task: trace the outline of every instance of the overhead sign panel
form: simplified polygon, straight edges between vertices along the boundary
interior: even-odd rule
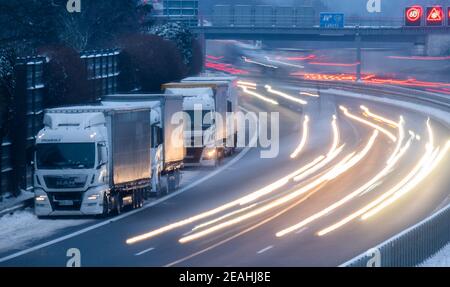
[[[344,28],[345,16],[343,13],[320,13],[320,27],[323,28]]]
[[[427,9],[427,13],[426,22],[427,26],[442,26],[444,22],[444,17],[443,8],[439,6],[435,6],[433,7],[428,7]]]
[[[405,26],[421,26],[423,11],[422,7],[418,6],[414,6],[410,7],[407,7],[405,10]]]

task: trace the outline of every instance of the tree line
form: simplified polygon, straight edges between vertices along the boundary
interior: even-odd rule
[[[120,70],[118,92],[138,91],[143,92],[159,92],[162,84],[171,81],[177,81],[187,76],[199,73],[203,65],[202,49],[192,33],[181,24],[175,23],[156,24],[152,22],[150,15],[153,8],[150,1],[134,0],[105,0],[83,1],[81,13],[69,13],[66,6],[68,0],[24,0],[18,1],[0,0],[0,147],[4,138],[10,131],[11,118],[14,113],[15,69],[17,57],[36,56],[44,56],[47,62],[44,77],[46,89],[44,103],[45,108],[57,106],[77,104],[87,104],[93,101],[84,62],[80,57],[80,51],[115,48],[120,49],[119,64]]]

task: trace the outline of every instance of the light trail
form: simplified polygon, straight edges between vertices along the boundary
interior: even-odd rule
[[[288,183],[292,178],[295,182],[301,180],[323,168],[341,153],[344,147],[344,145],[338,149],[337,147],[339,143],[339,130],[337,124],[337,120],[336,116],[333,116],[332,126],[333,128],[333,143],[331,147],[326,156],[322,155],[318,157],[314,160],[296,171],[284,177],[272,184],[260,190],[241,199],[240,206],[251,202],[261,197],[269,194]]]
[[[237,80],[237,85],[242,86],[250,87],[255,88],[257,88],[257,84],[253,82],[243,81],[239,80],[238,82]]]
[[[382,127],[364,119],[354,115],[350,113],[346,107],[342,106],[340,106],[341,111],[343,111],[346,116],[359,122],[369,126],[381,132],[387,136],[394,142],[398,141],[397,140],[396,136],[387,130]]]
[[[268,68],[278,69],[278,67],[276,66],[270,65],[263,63],[252,60],[247,58],[248,57],[243,56],[242,58],[246,63],[250,63],[262,66]]]
[[[405,137],[405,131],[404,126],[405,122],[403,116],[400,116],[400,120],[398,123],[392,120],[387,118],[371,112],[366,106],[362,105],[359,107],[364,111],[364,115],[375,119],[390,126],[399,130],[399,132],[397,144],[394,152],[390,158],[388,159],[388,163],[392,161],[400,151],[403,141]]]
[[[276,237],[282,237],[300,229],[320,218],[329,214],[338,208],[349,202],[353,199],[365,193],[391,172],[393,168],[403,156],[409,148],[412,141],[415,137],[411,137],[410,139],[397,155],[393,159],[392,161],[388,163],[384,169],[369,181],[365,184],[359,188],[328,207],[322,210],[292,226],[284,229],[276,233]]]
[[[366,107],[366,106],[362,105],[360,107],[364,112],[367,116],[378,120],[394,128],[398,128],[399,126],[399,124],[398,123],[394,121],[381,116],[373,113]]]
[[[296,171],[277,181],[263,188],[248,195],[213,209],[183,220],[165,226],[144,234],[127,239],[126,244],[133,244],[141,241],[146,240],[170,231],[215,215],[222,212],[239,205],[244,205],[271,193],[285,185],[294,177],[305,172],[314,167],[323,160],[326,156],[319,156],[318,158]],[[333,118],[333,131],[334,137],[333,144],[328,154],[334,152],[333,158],[339,154],[343,149],[336,150],[337,143],[339,140],[339,133],[336,121],[336,115]]]
[[[192,230],[193,231],[209,226],[213,224],[221,221],[235,215],[242,213],[255,207],[258,204],[253,204],[248,206],[229,213],[222,216],[199,225],[195,226]]]
[[[330,176],[330,172],[328,172],[312,182],[301,188],[287,195],[277,199],[265,205],[245,214],[235,218],[228,221],[223,222],[217,225],[201,231],[181,238],[179,242],[183,244],[199,239],[221,230],[237,224],[271,210],[291,201],[308,192],[312,190],[316,187],[334,178],[330,177]],[[374,143],[374,142],[378,135],[378,131],[375,131],[369,141],[367,145],[368,147],[364,148],[364,151],[370,150]],[[335,166],[338,168],[348,162],[348,157],[347,157]],[[346,166],[346,170],[348,170],[356,164],[354,161],[352,166],[348,165]]]
[[[279,103],[278,102],[274,100],[261,95],[261,94],[254,92],[249,90],[249,87],[245,86],[239,86],[243,89],[244,93],[248,94],[266,102],[267,102],[273,105],[279,105]]]
[[[404,127],[405,123],[404,119],[401,115],[399,123],[397,125],[398,131],[399,129],[398,140],[396,147],[393,154],[392,155],[388,160],[387,162],[388,164],[391,163],[400,151],[401,149],[402,143],[405,137],[405,131]],[[414,135],[411,136],[415,137]],[[414,134],[413,131],[412,133]]]
[[[321,97],[317,94],[315,94],[307,92],[300,92],[300,95],[305,96],[318,98]]]
[[[309,122],[309,118],[307,115],[304,117],[303,128],[303,133],[302,138],[300,143],[293,153],[289,156],[293,159],[297,157],[302,151],[306,145],[306,144],[308,137],[309,128],[308,124]]]
[[[291,67],[302,69],[304,68],[304,66],[290,63],[285,62],[277,60],[274,60],[272,59],[268,56],[266,56],[266,60],[270,62],[279,64]]]
[[[448,145],[440,152],[438,147],[430,157],[428,161],[423,165],[421,170],[405,185],[401,188],[395,192],[395,194],[368,212],[364,214],[360,219],[365,220],[377,214],[384,209],[394,203],[399,199],[409,193],[429,175],[442,160],[446,155],[448,151]]]
[[[318,236],[323,236],[343,226],[358,217],[363,215],[386,200],[411,180],[423,167],[429,161],[432,156],[434,144],[434,139],[433,132],[429,123],[427,120],[428,131],[429,135],[429,141],[426,147],[426,151],[424,155],[417,164],[408,175],[399,182],[391,189],[364,207],[341,220],[334,224],[318,232]]]
[[[265,87],[269,93],[271,93],[279,96],[284,98],[302,105],[307,105],[308,103],[308,102],[291,96],[285,93],[275,90],[269,85],[265,85]]]

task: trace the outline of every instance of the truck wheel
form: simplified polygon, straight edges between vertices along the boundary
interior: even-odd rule
[[[115,207],[117,215],[120,215],[122,212],[123,208],[122,203],[122,199],[120,195],[121,194],[116,194],[115,197]]]
[[[138,194],[139,194],[139,201],[138,208],[142,208],[144,205],[144,197],[145,189],[141,189]]]
[[[174,173],[172,173],[167,175],[167,193],[169,193],[173,192],[176,188],[176,177]]]
[[[110,212],[110,208],[108,199],[106,194],[104,194],[103,201],[103,210],[101,215],[100,216],[101,218],[105,218],[108,217],[108,216]]]
[[[177,170],[175,173],[176,185],[176,189],[178,189],[180,187],[181,183],[181,174],[180,170]]]

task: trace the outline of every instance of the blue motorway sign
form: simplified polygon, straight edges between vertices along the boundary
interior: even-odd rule
[[[323,28],[344,28],[344,23],[345,15],[342,13],[320,13],[320,27]]]

